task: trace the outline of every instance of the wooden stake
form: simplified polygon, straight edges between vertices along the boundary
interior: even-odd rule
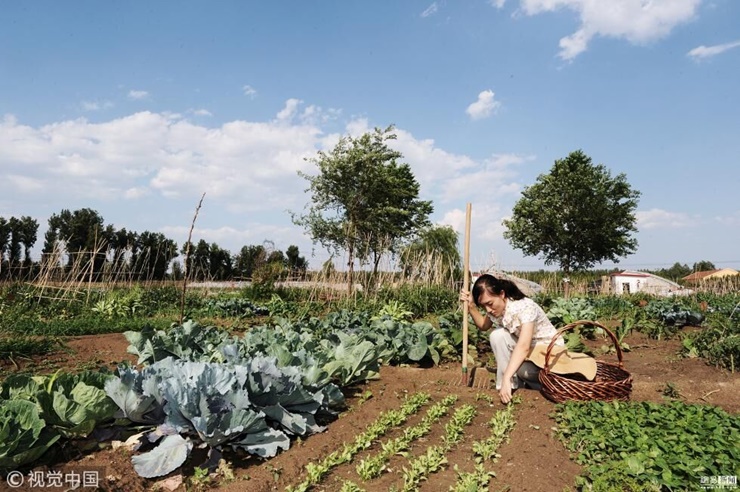
[[[468,386],[469,381],[468,364],[468,333],[469,303],[465,302],[463,306],[462,362],[462,384]],[[470,261],[469,257],[470,243],[471,205],[469,202],[466,207],[466,217],[464,247],[464,259],[463,264],[464,272],[463,289],[469,293],[470,288],[470,276],[469,265]]]

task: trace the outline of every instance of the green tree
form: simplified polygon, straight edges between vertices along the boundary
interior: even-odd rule
[[[317,166],[318,174],[314,175],[298,172],[310,183],[311,203],[307,214],[299,216],[293,213],[293,222],[305,228],[313,241],[336,253],[343,251],[347,254],[349,290],[353,285],[354,260],[373,262],[373,276],[377,273],[378,264],[382,255],[387,252],[395,254],[401,245],[419,229],[429,224],[428,217],[433,210],[431,202],[418,199],[419,186],[408,164],[398,163],[403,154],[390,148],[386,142],[396,138],[392,126],[384,130],[379,129],[356,138],[350,136],[342,138],[331,152],[318,151],[318,157],[309,160]]]
[[[0,217],[0,278],[4,278],[4,275],[8,275],[9,272],[5,271],[4,273],[5,257],[6,253],[9,242],[10,234],[10,225],[8,221],[4,217]]]
[[[103,218],[98,212],[89,208],[84,208],[72,212],[65,208],[58,214],[53,214],[48,220],[49,227],[45,236],[45,241],[43,252],[46,256],[56,251],[58,246],[60,252],[67,255],[67,266],[71,268],[74,264],[83,269],[91,268],[96,273],[101,271],[106,255],[106,250],[109,240],[107,236]]]
[[[139,256],[138,248],[140,244],[138,240],[138,235],[134,232],[123,228],[116,231],[110,231],[110,237],[108,259],[112,273],[118,278],[127,278],[131,280],[133,259]]]
[[[680,279],[691,273],[692,269],[688,265],[684,264],[683,265],[678,262],[676,262],[673,266],[667,269],[662,269],[655,272],[655,274],[660,276],[666,278],[674,280]]]
[[[0,216],[0,274],[3,272],[2,263],[5,263],[6,268],[5,274],[7,278],[23,278],[30,270],[32,263],[30,256],[30,250],[36,242],[38,226],[36,220],[26,216],[20,218],[12,217],[8,220]]]
[[[269,253],[267,259],[267,263],[270,264],[276,263],[285,266],[287,263],[287,259],[285,255],[282,251],[278,250],[274,250]]]
[[[265,247],[262,245],[244,245],[236,256],[235,261],[235,274],[242,278],[251,279],[255,271],[266,262],[267,254]]]
[[[8,246],[8,260],[12,268],[18,266],[21,260],[21,247],[22,243],[20,235],[21,224],[19,219],[15,217],[11,217],[9,221],[10,233],[10,240]]]
[[[215,243],[211,243],[209,250],[209,270],[210,278],[214,280],[226,280],[231,278],[233,274],[233,265],[231,255],[229,251],[220,247]]]
[[[172,262],[171,280],[179,281],[183,280],[184,276],[182,264],[178,261],[173,261],[175,262]]]
[[[716,270],[716,267],[712,262],[704,260],[698,262],[693,265],[692,271],[696,272],[709,271]]]
[[[308,265],[306,258],[300,255],[298,246],[294,245],[290,245],[286,250],[287,266],[289,268],[291,275],[303,277],[305,276]]]
[[[203,281],[210,272],[210,244],[202,239],[196,245],[186,242],[183,246],[181,251],[186,257],[187,262],[185,274],[189,279]]]
[[[30,255],[30,251],[37,241],[37,234],[39,225],[37,221],[29,216],[23,216],[19,219],[11,218],[9,223],[11,240],[10,241],[10,261],[19,265],[25,272],[19,275],[21,277],[27,274],[31,267],[32,263]],[[23,254],[21,260],[21,250]]]
[[[623,173],[613,177],[605,166],[592,164],[591,158],[579,150],[570,153],[565,159],[556,160],[549,173],[538,176],[536,183],[524,189],[521,197],[513,208],[511,219],[503,221],[506,228],[504,235],[514,247],[520,249],[528,256],[541,256],[547,265],[558,264],[566,277],[570,272],[588,269],[605,260],[619,261],[620,257],[633,253],[637,246],[637,240],[631,236],[637,230],[635,212],[640,193],[632,189]]]
[[[421,231],[416,239],[403,249],[400,256],[401,266],[406,276],[423,279],[437,283],[454,283],[454,280],[461,277],[462,267],[458,244],[458,235],[451,226],[432,226]]]
[[[176,242],[168,238],[161,233],[157,233],[145,231],[137,235],[134,248],[135,254],[132,258],[133,268],[143,279],[150,280],[162,280],[166,278],[171,261],[178,256],[177,247]]]

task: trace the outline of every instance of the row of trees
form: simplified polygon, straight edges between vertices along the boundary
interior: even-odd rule
[[[27,216],[23,216],[19,218],[13,217],[6,219],[0,216],[0,279],[10,277],[14,271],[21,275],[31,268],[30,250],[37,241],[38,223],[35,219]]]
[[[682,264],[677,261],[672,267],[655,270],[650,270],[650,273],[672,280],[677,281],[690,274],[696,272],[716,270],[716,266],[710,261],[703,260],[695,263],[690,267],[686,264]]]
[[[277,249],[272,241],[266,241],[260,245],[244,245],[235,256],[221,248],[215,243],[210,244],[201,239],[197,244],[184,244],[181,251],[184,258],[188,250],[187,261],[187,271],[192,272],[188,277],[197,280],[218,280],[251,279],[258,281],[274,280],[289,278],[304,278],[306,274],[308,263],[305,257],[301,256],[298,246],[290,245],[285,252]],[[173,274],[174,278],[181,278],[180,264],[176,262]]]
[[[230,280],[236,278],[251,278],[256,274],[269,272],[279,277],[305,275],[308,264],[296,245],[290,245],[284,254],[268,241],[261,245],[246,245],[235,255],[213,243],[201,240],[196,244],[186,244],[178,250],[177,243],[163,234],[147,231],[140,233],[107,225],[98,211],[88,208],[72,211],[65,209],[49,218],[40,262],[31,261],[30,252],[37,240],[39,222],[29,217],[6,219],[0,216],[0,279],[7,280],[29,279],[43,273],[53,277],[100,280],[128,281],[182,278],[184,272],[180,262],[173,261],[181,255],[187,258],[187,271],[190,278],[197,280]]]

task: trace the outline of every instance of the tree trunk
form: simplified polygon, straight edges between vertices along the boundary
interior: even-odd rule
[[[348,251],[348,257],[349,255],[348,264],[348,290],[349,296],[353,294],[354,277],[353,272],[354,274],[354,244],[350,244]]]
[[[570,285],[570,268],[566,267],[563,271],[564,294],[565,299],[569,299]]]

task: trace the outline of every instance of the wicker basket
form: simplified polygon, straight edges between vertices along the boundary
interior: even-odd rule
[[[623,360],[622,351],[615,336],[609,329],[597,322],[581,320],[569,324],[558,330],[548,347],[545,356],[545,366],[539,373],[539,380],[542,386],[541,391],[545,397],[557,403],[573,400],[583,401],[590,400],[628,400],[632,389],[632,375],[623,368]],[[611,338],[617,351],[618,365],[597,360],[597,372],[593,381],[578,379],[573,375],[560,375],[549,371],[549,357],[557,339],[562,333],[579,325],[593,325],[603,329]]]

